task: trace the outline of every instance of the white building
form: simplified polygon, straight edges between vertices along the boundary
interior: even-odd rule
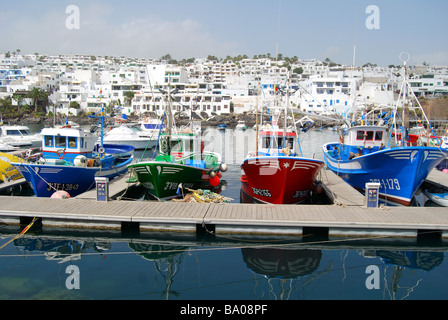
[[[424,75],[422,76],[417,76],[409,81],[411,87],[414,92],[417,96],[421,96],[426,97],[424,96],[439,95],[448,95],[448,75]]]
[[[304,90],[301,91],[301,98],[299,107],[302,111],[321,114],[329,114],[335,112],[340,114],[347,113],[352,107],[354,103],[359,84],[359,79],[339,77],[327,77],[313,76],[308,80],[304,81],[301,86]]]
[[[228,95],[218,94],[214,94],[210,92],[193,92],[183,91],[185,92],[173,94],[172,109],[173,112],[184,112],[188,115],[191,110],[197,113],[197,114],[206,113],[209,118],[213,114],[230,113],[230,109],[231,97]],[[160,118],[165,111],[167,102],[166,100],[166,96],[159,92],[146,92],[144,93],[137,93],[132,101],[132,111],[137,114],[152,113],[156,114]]]

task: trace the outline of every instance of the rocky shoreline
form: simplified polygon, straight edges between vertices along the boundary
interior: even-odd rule
[[[197,116],[195,119],[203,121],[206,126],[216,126],[222,124],[228,125],[229,127],[236,126],[239,120],[245,121],[245,122],[248,127],[254,126],[256,122],[256,116],[253,114],[229,114],[227,115],[216,115],[204,120]],[[60,118],[55,120],[50,116],[46,117],[38,116],[28,116],[21,118],[3,119],[4,124],[17,125],[24,125],[31,126],[35,125],[52,126],[54,121],[57,124],[62,124],[65,120]],[[83,125],[93,125],[97,123],[99,119],[89,118],[86,116],[70,116],[68,120]],[[190,119],[187,117],[182,117],[176,116],[176,123],[180,125],[185,125],[189,123]],[[132,116],[129,117],[129,122],[138,122],[140,118]],[[110,124],[114,123],[114,118],[107,118],[105,123]]]

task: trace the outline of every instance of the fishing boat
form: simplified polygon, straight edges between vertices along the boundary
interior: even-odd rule
[[[294,124],[301,124],[293,129],[287,127],[286,122],[282,131],[279,127],[278,120],[282,108],[273,108],[272,123],[270,127],[257,133],[256,151],[250,152],[244,160],[241,166],[241,177],[243,197],[254,202],[273,204],[297,204],[309,199],[311,192],[315,186],[316,179],[324,164],[322,160],[303,157],[299,143],[297,133],[301,128],[305,131],[310,128],[308,116],[301,119]],[[287,119],[287,107],[285,107],[285,119]]]
[[[402,205],[409,206],[415,193],[435,166],[448,156],[448,150],[439,147],[417,146],[407,145],[404,130],[400,136],[397,129],[398,125],[397,111],[395,112],[393,123],[391,127],[376,124],[354,125],[348,129],[348,135],[341,135],[339,141],[323,145],[324,160],[328,168],[341,177],[352,186],[360,191],[364,191],[367,183],[380,183],[379,193],[381,197]],[[415,97],[407,82],[405,70],[404,82],[395,109],[404,104],[400,104],[400,96],[404,100],[411,95]],[[415,98],[426,120],[426,116],[417,99]],[[399,136],[403,140],[396,140]],[[403,68],[406,70],[406,63]],[[392,140],[392,132],[394,137]]]
[[[62,191],[72,197],[76,196],[95,187],[95,177],[106,177],[112,179],[127,172],[128,166],[133,160],[133,154],[129,154],[129,149],[124,150],[119,155],[128,154],[128,157],[116,157],[112,154],[117,152],[117,150],[110,151],[107,144],[103,144],[97,145],[97,136],[92,132],[78,128],[60,127],[58,128],[45,128],[41,131],[42,141],[42,158],[33,163],[11,162],[31,186],[37,197],[51,197],[55,192]],[[101,130],[103,127],[103,119],[101,119]],[[115,150],[120,146],[114,146]]]
[[[221,173],[227,171],[227,166],[221,162],[221,155],[213,152],[204,151],[204,145],[201,139],[201,125],[199,121],[192,122],[190,127],[181,130],[174,127],[171,109],[171,100],[169,92],[168,95],[168,104],[166,108],[166,117],[163,118],[166,122],[166,127],[163,133],[161,127],[157,142],[159,150],[159,154],[149,161],[144,161],[132,164],[129,167],[132,173],[131,181],[139,182],[145,189],[150,194],[157,199],[162,200],[172,199],[181,195],[182,188],[197,189],[212,189],[219,185]]]

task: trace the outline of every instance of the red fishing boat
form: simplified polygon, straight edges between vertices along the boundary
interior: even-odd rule
[[[295,204],[303,202],[309,197],[311,192],[314,187],[317,176],[324,165],[324,161],[299,156],[300,150],[297,131],[307,131],[314,123],[307,116],[296,122],[300,124],[295,130],[286,128],[282,130],[278,127],[278,117],[276,117],[272,125],[260,131],[257,136],[257,151],[249,153],[241,166],[242,172],[241,177],[243,197],[246,199],[250,199],[254,202],[274,204]]]

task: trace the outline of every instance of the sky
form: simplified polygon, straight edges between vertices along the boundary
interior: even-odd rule
[[[448,25],[445,21],[448,8],[448,0],[322,0],[318,1],[288,0],[172,0],[168,1],[140,0],[129,1],[117,0],[22,0],[3,3],[0,15],[2,28],[0,34],[0,52],[20,50],[22,54],[36,53],[53,55],[66,54],[81,54],[146,58],[157,59],[167,54],[178,60],[193,58],[205,58],[210,55],[219,57],[246,55],[251,59],[254,55],[269,54],[274,57],[277,52],[288,57],[296,56],[301,59],[329,59],[336,63],[359,66],[369,63],[385,66],[401,64],[400,54],[406,51],[409,55],[409,64],[448,65]]]

